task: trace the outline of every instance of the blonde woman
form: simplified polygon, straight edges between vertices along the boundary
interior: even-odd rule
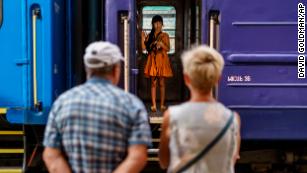
[[[183,54],[182,59],[184,71],[184,80],[191,93],[191,97],[189,101],[177,106],[171,106],[164,114],[160,143],[160,148],[159,152],[160,164],[162,168],[168,168],[168,172],[175,172],[192,158],[197,155],[216,138],[228,122],[232,122],[220,139],[211,149],[206,155],[204,155],[185,171],[185,173],[201,173],[205,172],[216,173],[233,173],[235,160],[239,158],[240,134],[240,119],[238,114],[233,112],[217,101],[212,95],[212,89],[218,82],[221,76],[224,63],[223,57],[215,50],[206,46],[200,46],[190,50]]]

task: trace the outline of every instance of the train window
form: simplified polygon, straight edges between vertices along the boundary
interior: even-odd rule
[[[170,40],[170,49],[169,54],[171,54],[175,53],[175,41],[176,21],[176,11],[175,7],[171,6],[144,6],[142,10],[143,17],[142,28],[149,34],[151,30],[152,27],[151,22],[153,16],[156,15],[161,15],[163,19],[164,26],[163,27],[163,31],[169,34]]]
[[[2,4],[2,0],[0,0],[0,28],[2,24],[2,16],[3,18],[2,13],[2,7],[3,9]]]

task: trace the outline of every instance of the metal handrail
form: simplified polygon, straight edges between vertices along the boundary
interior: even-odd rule
[[[219,23],[218,20],[218,14],[216,13],[212,13],[210,14],[209,31],[209,47],[214,48],[216,49],[217,37],[218,32],[217,31],[217,24]],[[214,98],[218,98],[219,91],[218,90],[218,85],[216,85],[213,90],[212,93],[214,97]]]
[[[215,42],[215,18],[212,14],[212,16],[210,16],[210,20],[209,33],[210,37],[209,35],[209,46],[212,48],[214,48]]]
[[[34,8],[32,12],[32,41],[33,61],[33,92],[34,106],[36,107],[38,105],[37,92],[37,67],[36,69],[37,63],[37,56],[36,51],[37,53],[37,46],[36,37],[37,39],[36,32],[36,27],[37,19],[40,13],[40,10],[38,8]]]
[[[123,17],[124,23],[124,86],[125,92],[129,92],[129,82],[130,78],[129,69],[129,30],[128,17],[126,16]]]

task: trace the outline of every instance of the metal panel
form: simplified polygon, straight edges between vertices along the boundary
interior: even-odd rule
[[[211,10],[215,10],[219,11],[220,28],[219,33],[219,48],[225,59],[225,66],[219,88],[219,100],[227,106],[239,112],[242,120],[242,135],[243,139],[307,139],[306,128],[302,122],[307,121],[306,113],[307,111],[307,79],[297,79],[297,1],[262,0],[246,2],[241,0],[235,2],[225,1],[210,1],[203,1],[203,13],[207,13]],[[203,35],[203,43],[207,42],[206,31],[207,33],[207,14],[203,14],[203,23],[202,27]],[[306,0],[301,3],[307,4]]]
[[[268,52],[281,51],[285,52],[290,51],[292,52],[296,50],[297,36],[297,1],[288,1],[269,0],[251,1],[250,3],[246,4],[244,0],[240,0],[235,3],[233,3],[226,0],[221,8],[221,40],[221,51],[240,51],[257,52],[255,51]]]
[[[68,88],[69,84],[68,80],[72,76],[69,76],[68,70],[70,65],[67,52],[68,46],[68,42],[66,38],[67,30],[66,25],[67,27],[66,15],[68,15],[66,5],[67,1],[63,0],[54,0],[51,5],[52,23],[52,37],[51,35],[52,41],[51,50],[50,54],[52,61],[50,65],[51,67],[51,74],[50,72],[52,83],[52,87],[50,91],[51,98],[50,96],[50,102],[48,102],[48,109],[55,99]]]
[[[23,25],[25,13],[24,12],[25,6],[24,1],[14,0],[10,0],[3,3],[3,15],[8,20],[4,20],[2,26],[0,30],[0,44],[1,70],[0,77],[1,81],[0,90],[0,107],[23,107],[27,105],[25,103],[27,94],[25,89],[26,85],[25,81],[26,75],[23,73],[25,68],[28,64],[28,62],[26,54],[26,50],[24,46],[26,37],[24,32],[25,28],[25,25]]]
[[[135,8],[135,3],[137,3],[133,0],[116,0],[118,1],[110,0],[106,0],[105,3],[105,37],[106,41],[109,41],[118,45],[122,45],[124,45],[123,44],[119,42],[124,40],[123,39],[119,37],[124,33],[120,33],[121,29],[120,30],[121,23],[120,18],[120,14],[124,13],[126,10],[128,13],[129,35],[129,61],[130,59],[129,66],[131,71],[130,72],[130,85],[129,89],[131,93],[136,93],[137,89],[136,88],[136,77],[137,73],[136,66],[136,54],[135,37],[136,27],[135,29],[136,24],[135,13],[136,15]],[[124,47],[122,46],[121,47],[122,54],[124,51]]]
[[[235,109],[241,113],[241,118],[242,128],[241,134],[243,139],[247,140],[251,139],[252,140],[258,139],[260,140],[264,139],[293,140],[297,140],[306,139],[306,133],[307,129],[306,122],[306,113],[307,109],[251,109],[245,108],[247,109]]]
[[[105,19],[106,23],[105,25],[105,29],[106,37],[105,35],[106,40],[116,44],[119,44],[118,39],[119,41],[118,34],[118,25],[120,22],[118,17],[118,13],[121,11],[129,11],[130,19],[131,20],[133,21],[134,17],[134,1],[130,0],[116,0],[118,1],[110,0],[106,0],[105,3]]]

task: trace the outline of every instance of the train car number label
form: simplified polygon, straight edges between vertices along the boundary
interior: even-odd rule
[[[227,76],[227,81],[230,82],[248,82],[252,81],[252,79],[250,75],[229,75],[231,76]]]

